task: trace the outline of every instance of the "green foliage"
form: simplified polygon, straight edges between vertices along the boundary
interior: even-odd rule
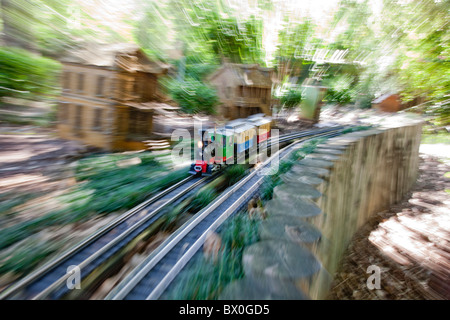
[[[214,188],[210,186],[207,186],[198,191],[194,196],[187,209],[193,213],[197,212],[204,208],[216,198],[218,194]]]
[[[151,195],[179,181],[188,175],[186,168],[167,172],[167,168],[161,165],[154,156],[147,152],[131,155],[118,155],[112,154],[93,156],[80,160],[76,172],[76,179],[81,182],[67,193],[57,198],[60,208],[34,219],[22,222],[8,228],[0,229],[0,249],[5,248],[49,226],[62,225],[84,221],[96,215],[106,214],[120,210],[129,209],[143,201]],[[124,167],[118,166],[118,161],[128,160],[138,157],[142,163]]]
[[[140,8],[143,12],[140,19],[133,23],[133,36],[135,40],[144,50],[146,54],[150,57],[161,59],[165,59],[166,57],[165,51],[167,51],[169,43],[167,40],[170,29],[168,25],[160,17],[167,19],[167,12],[164,8],[157,5],[156,2],[150,2],[145,4],[145,8]]]
[[[279,36],[278,56],[288,58],[292,60],[296,59],[301,63],[304,56],[306,46],[315,40],[311,39],[314,37],[315,27],[314,23],[308,18],[299,23],[293,23],[287,16],[285,18],[286,27],[280,31]]]
[[[304,143],[301,148],[296,151],[290,155],[288,159],[281,161],[278,170],[274,174],[265,176],[265,177],[260,189],[261,199],[266,202],[272,199],[273,193],[274,188],[282,183],[282,180],[280,176],[289,171],[295,163],[299,160],[304,158],[308,154],[312,153],[315,149],[317,145],[323,143],[327,138],[315,138]]]
[[[302,159],[307,155],[311,153],[316,149],[317,145],[321,144],[327,140],[327,138],[316,138],[311,140],[310,140],[303,144],[302,147],[297,150],[292,156],[291,160],[293,161],[297,161]]]
[[[247,172],[246,166],[244,165],[239,164],[235,164],[226,168],[224,172],[225,178],[227,182],[228,186],[230,186],[234,184],[244,177],[244,176]]]
[[[56,93],[57,76],[60,66],[58,62],[30,53],[23,49],[15,48],[0,47],[0,97],[5,96],[10,96],[31,99],[39,96],[52,94]]]
[[[405,101],[410,101],[414,98],[420,96],[436,102],[443,101],[450,90],[450,71],[449,64],[450,44],[449,27],[448,22],[450,1],[446,0],[442,1],[425,0],[420,3],[416,1],[403,5],[393,2],[389,4],[394,11],[393,16],[401,21],[392,21],[393,26],[399,29],[396,39],[404,49],[397,56],[394,72],[398,72],[398,80],[402,87],[402,95]],[[409,21],[404,25],[399,25],[402,20]],[[415,20],[414,26],[410,23]],[[413,27],[413,32],[409,29]]]
[[[274,188],[278,185],[282,183],[281,177],[280,176],[290,170],[290,169],[295,163],[292,157],[290,159],[281,161],[278,169],[274,174],[265,176],[264,181],[261,187],[260,191],[262,200],[265,201],[272,199],[273,193]]]
[[[325,100],[329,102],[335,102],[342,105],[350,103],[353,99],[351,93],[348,89],[344,89],[340,91],[337,91],[337,90],[333,88],[329,88],[326,95]]]
[[[3,215],[11,213],[10,211],[15,207],[24,203],[38,196],[37,194],[31,194],[27,193],[23,194],[18,194],[15,192],[13,192],[9,191],[11,192],[0,193],[0,216]]]
[[[442,131],[434,133],[428,132],[424,130],[421,141],[422,144],[445,144],[450,145],[450,133],[448,132]]]
[[[3,252],[0,256],[0,274],[5,274],[9,272],[15,273],[17,274],[31,272],[36,266],[42,262],[42,259],[56,252],[60,245],[59,243],[49,243],[44,241],[35,239],[31,236],[19,246],[12,251]]]
[[[208,300],[213,300],[218,299],[220,294],[227,284],[244,276],[244,271],[242,263],[242,256],[245,248],[259,240],[258,230],[260,222],[259,218],[250,218],[246,212],[240,212],[225,222],[219,233],[222,240],[221,250],[218,257],[217,261],[206,260],[203,255],[198,255],[194,258],[180,275],[179,279],[164,297],[165,299]]]
[[[169,81],[167,88],[171,96],[180,106],[183,112],[190,114],[202,113],[209,114],[215,114],[215,106],[218,104],[219,100],[215,89],[197,80],[191,78],[181,82],[175,80]]]
[[[224,57],[235,63],[264,63],[264,52],[262,49],[262,38],[263,26],[262,19],[258,17],[252,16],[246,19],[237,19],[235,11],[223,0],[180,0],[174,2],[170,9],[177,18],[175,21],[179,39],[186,45],[185,52],[186,55],[198,55],[203,60],[215,60],[218,64]]]
[[[355,126],[357,127],[352,127],[345,129],[341,131],[341,134],[344,134],[354,132],[368,130],[372,128],[372,126]]]
[[[199,81],[203,81],[208,75],[212,74],[214,70],[218,67],[216,64],[212,64],[200,61],[194,57],[186,57],[185,75],[188,79],[190,78]]]
[[[282,95],[280,99],[280,103],[286,108],[291,109],[297,106],[301,103],[302,99],[302,94],[300,89],[297,89],[289,88],[286,93]]]
[[[278,177],[280,176],[274,177],[270,176],[266,176],[262,185],[260,189],[260,195],[262,200],[265,201],[269,201],[271,198],[272,200],[274,188],[278,185],[282,183],[282,180]]]
[[[355,97],[355,93],[352,87],[354,86],[355,78],[348,74],[347,73],[343,74],[337,74],[325,79],[323,85],[328,88],[326,93],[325,100],[329,102],[334,102],[340,104],[346,104],[354,101]]]
[[[338,90],[332,85],[326,100],[338,102],[356,102],[359,107],[370,107],[372,98],[384,93],[393,92],[399,92],[405,102],[412,102],[418,98],[430,102],[428,106],[435,106],[439,109],[445,109],[446,96],[450,90],[450,71],[448,57],[450,52],[448,25],[449,16],[448,12],[449,0],[440,1],[428,0],[421,1],[417,0],[402,2],[391,0],[384,1],[375,14],[367,1],[342,0],[339,9],[334,18],[332,28],[346,24],[346,29],[337,36],[334,42],[330,45],[331,49],[348,49],[347,61],[357,61],[357,73],[351,73],[354,77],[351,87]],[[331,82],[336,81],[340,76],[349,74],[347,70],[343,69],[339,72],[331,72]],[[439,120],[445,118],[445,110],[443,116],[438,112],[434,113]],[[428,112],[427,108],[422,108],[424,112]]]
[[[187,213],[194,214],[200,211],[212,202],[218,195],[214,187],[210,185],[206,185],[206,186],[197,191],[192,198],[184,201],[179,204],[175,205],[170,205],[164,209],[163,219],[166,219],[162,230],[167,230],[180,218]]]
[[[228,58],[231,62],[240,63],[263,62],[261,58],[262,54],[261,50],[262,34],[262,21],[253,17],[246,21],[238,22],[236,18],[232,16],[225,17],[221,17],[218,11],[211,10],[203,11],[200,13],[204,18],[203,23],[194,27],[194,31],[205,36],[208,42],[211,46],[212,51],[218,56]]]

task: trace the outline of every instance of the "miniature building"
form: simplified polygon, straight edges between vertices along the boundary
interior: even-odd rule
[[[97,46],[73,53],[68,57],[62,59],[62,84],[63,90],[58,112],[58,131],[63,138],[76,140],[111,151],[128,150],[139,150],[145,148],[145,140],[151,138],[152,130],[152,119],[155,106],[162,107],[157,103],[160,99],[157,80],[159,76],[167,72],[168,66],[158,62],[150,61],[140,49],[133,44],[117,44],[106,46]]]
[[[407,107],[403,105],[399,95],[397,94],[388,93],[383,95],[372,101],[372,108],[375,108],[385,112],[396,112],[402,110],[406,108]]]
[[[272,115],[271,108],[272,97],[271,99],[272,77],[273,70],[269,68],[263,68],[256,64],[250,65],[226,63],[208,78],[209,81],[216,87],[221,104],[218,111],[226,118],[231,119],[244,118],[252,114],[263,113],[270,116]]]

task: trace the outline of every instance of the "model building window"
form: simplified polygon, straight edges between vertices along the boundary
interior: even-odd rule
[[[149,115],[145,112],[140,111],[135,109],[131,109],[129,115],[129,133],[131,134],[142,135],[147,135],[149,131]]]
[[[229,99],[231,95],[231,87],[227,86],[229,87],[226,87],[225,92],[226,98],[227,98]]]
[[[77,89],[78,93],[83,93],[84,89],[84,78],[85,78],[83,73],[79,73],[78,76],[78,80]]]
[[[58,118],[60,123],[67,123],[67,121],[69,118],[69,108],[70,104],[66,102],[59,102],[58,107]]]
[[[131,109],[130,108],[129,115],[129,129],[128,129],[130,134],[136,134],[137,132],[137,122],[138,114],[137,110]]]
[[[134,80],[133,83],[133,95],[135,96],[139,96],[139,84],[137,80]]]
[[[127,92],[128,90],[128,81],[126,79],[122,79],[121,82],[122,82],[121,86],[121,90],[124,92]]]
[[[75,117],[74,128],[77,133],[78,133],[81,131],[82,127],[82,116],[83,106],[81,105],[76,105],[75,108]]]
[[[239,97],[243,97],[243,86],[239,86],[238,85],[237,90],[236,96]]]
[[[116,93],[117,85],[118,80],[117,80],[113,78],[109,78],[108,83],[109,81],[109,91],[108,89],[107,94],[110,99],[114,99],[116,97]]]
[[[63,91],[70,91],[70,79],[71,73],[69,72],[64,72],[63,75]]]
[[[102,129],[102,120],[101,122],[103,110],[101,108],[97,108],[95,109],[94,110],[94,117],[93,126],[93,130],[97,131],[101,131]]]
[[[97,88],[96,95],[100,97],[103,97],[104,95],[104,89],[105,77],[103,76],[99,76],[97,80]]]
[[[127,80],[123,79],[120,80],[120,85],[119,89],[120,91],[120,95],[119,95],[121,99],[127,99],[127,95],[128,89],[127,84]]]
[[[138,125],[139,129],[139,133],[143,135],[147,135],[149,131],[149,114],[145,112],[141,112]]]

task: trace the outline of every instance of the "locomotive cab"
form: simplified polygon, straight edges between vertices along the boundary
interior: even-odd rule
[[[211,143],[215,141],[215,134],[214,129],[207,129],[205,130],[199,130],[199,134],[202,139],[197,142],[196,151],[195,162],[191,166],[189,172],[190,174],[199,175],[211,175],[213,170],[214,156],[210,159],[209,164],[205,159],[204,154],[205,150]]]

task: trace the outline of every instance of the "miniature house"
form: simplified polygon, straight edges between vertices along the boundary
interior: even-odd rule
[[[62,138],[78,140],[90,145],[111,151],[134,150],[145,149],[145,140],[152,137],[152,120],[155,107],[161,108],[160,99],[161,95],[158,89],[158,77],[167,73],[168,65],[149,60],[139,48],[132,44],[117,44],[106,46],[96,46],[78,51],[61,60],[63,66],[61,79],[63,90],[58,109],[58,131]]]
[[[388,93],[383,95],[372,101],[372,108],[375,108],[381,111],[388,112],[396,112],[405,109],[406,107],[407,106],[403,105],[399,95],[397,94]]]
[[[254,114],[262,113],[271,116],[271,100],[272,76],[273,70],[269,68],[263,68],[256,64],[250,65],[226,63],[211,75],[208,79],[216,89],[221,103],[218,111],[224,118],[231,119],[244,118]]]

